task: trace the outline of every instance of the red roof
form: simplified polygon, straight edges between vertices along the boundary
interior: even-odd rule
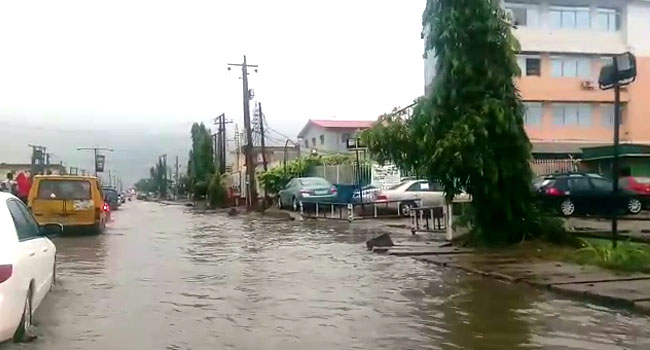
[[[366,129],[371,127],[376,122],[372,120],[310,120],[301,131],[298,136],[301,137],[308,128],[312,125],[320,126],[320,127],[332,129],[332,128],[345,129]]]

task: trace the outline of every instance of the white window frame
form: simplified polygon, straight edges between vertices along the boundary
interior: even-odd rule
[[[601,103],[599,106],[600,110],[600,114],[601,126],[608,128],[612,128],[613,130],[614,124],[614,103]],[[620,108],[621,110],[621,116],[619,121],[619,125],[623,126],[624,118],[625,106],[623,103]]]
[[[517,62],[521,72],[521,76],[523,77],[528,76],[541,76],[541,74],[542,60],[540,55],[528,54],[520,54],[522,55],[517,55]],[[528,75],[527,72],[527,59],[538,59],[540,63],[539,66],[539,75]]]
[[[567,30],[590,30],[593,26],[591,15],[591,10],[589,7],[579,6],[556,6],[552,5],[549,9],[548,15],[549,19],[549,25],[552,29]],[[582,27],[578,26],[578,13],[586,13],[588,16],[589,22],[586,27]],[[559,26],[553,24],[552,16],[555,12],[559,13],[560,17],[560,21]],[[567,21],[573,16],[573,25],[565,25],[565,17]]]
[[[551,76],[555,78],[579,78],[588,79],[593,77],[592,57],[586,56],[551,56]],[[581,72],[581,63],[585,63],[588,68],[588,72]],[[557,74],[556,65],[559,61],[560,65],[561,63],[559,75]],[[576,74],[570,74],[572,68]]]
[[[543,121],[544,110],[544,106],[542,102],[531,101],[529,102],[524,102],[525,113],[524,114],[524,125],[532,127],[539,127],[542,125]]]
[[[553,125],[557,126],[572,127],[591,127],[593,124],[593,105],[588,103],[552,103],[553,121]],[[562,108],[562,115],[558,116],[557,112],[559,108]],[[575,110],[575,116],[571,115],[571,110]]]
[[[526,9],[526,24],[517,23],[517,27],[527,27],[534,28],[540,26],[541,13],[540,6],[535,4],[520,3],[514,2],[505,2],[504,5],[505,10],[511,15],[514,25],[515,19],[512,9]]]
[[[596,13],[595,29],[602,32],[607,32],[614,33],[620,31],[621,23],[621,11],[617,9],[613,8],[597,8]],[[600,28],[600,20],[601,16],[606,16],[607,23],[605,28]]]

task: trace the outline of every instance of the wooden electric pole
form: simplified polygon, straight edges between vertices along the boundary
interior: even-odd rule
[[[252,209],[257,208],[258,200],[255,177],[256,167],[256,163],[253,157],[252,133],[250,115],[250,106],[251,92],[248,86],[248,67],[257,68],[257,65],[249,65],[246,60],[246,56],[244,55],[242,64],[228,64],[228,66],[237,66],[242,68],[243,94],[244,125],[247,139],[245,148],[246,168],[248,182],[247,189],[248,189],[246,197],[248,198],[247,203],[248,207]]]

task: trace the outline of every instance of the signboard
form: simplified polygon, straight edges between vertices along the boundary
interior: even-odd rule
[[[390,187],[399,183],[401,178],[401,173],[398,167],[394,165],[386,165],[382,166],[377,164],[373,164],[371,171],[371,185],[382,189],[386,189]]]
[[[95,164],[95,168],[96,172],[102,172],[104,171],[105,159],[105,155],[98,155],[100,154],[96,155]]]

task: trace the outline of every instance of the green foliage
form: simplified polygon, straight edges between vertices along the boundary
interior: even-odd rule
[[[287,162],[285,166],[276,167],[268,170],[258,175],[258,180],[261,186],[271,193],[278,193],[292,178],[304,176],[312,166],[322,165],[321,157],[317,156],[309,156],[300,158]]]
[[[613,270],[628,272],[650,272],[650,248],[643,244],[637,244],[626,241],[618,244],[615,249],[608,241],[600,240],[583,240],[584,247],[576,251],[573,255],[573,260],[582,264],[590,264]]]
[[[433,86],[434,93],[418,102],[409,118],[403,119],[393,116],[384,116],[378,125],[361,135],[372,155],[380,161],[391,161],[402,168],[443,184],[448,201],[463,190],[472,195],[473,205],[470,221],[471,232],[475,242],[492,245],[516,243],[530,236],[541,237],[550,232],[561,235],[561,228],[538,209],[530,185],[533,175],[529,165],[531,146],[524,130],[523,121],[524,109],[513,80],[519,73],[515,55],[518,45],[511,32],[504,11],[499,8],[498,1],[472,0],[428,0],[423,20],[427,35],[426,50],[433,49],[437,57],[436,76]]]
[[[143,178],[139,180],[134,185],[135,189],[141,192],[152,192],[156,190],[156,187],[152,179],[148,178]]]
[[[261,186],[271,193],[278,193],[289,181],[295,177],[305,176],[312,167],[323,165],[337,165],[346,164],[350,165],[356,163],[356,156],[352,154],[333,154],[324,156],[316,155],[312,155],[300,158],[287,162],[286,167],[282,166],[270,169],[258,175],[258,180]]]
[[[223,184],[223,175],[218,174],[214,174],[211,179],[208,187],[207,192],[208,202],[211,208],[224,207],[226,206],[227,196],[227,192]]]
[[[195,198],[200,198],[205,195],[212,176],[215,172],[215,167],[214,163],[212,138],[209,129],[202,123],[194,123],[191,128],[192,148],[189,153],[188,167],[189,191],[193,193]]]
[[[151,187],[150,191],[157,192],[161,198],[167,198],[167,194],[168,184],[165,177],[167,170],[164,163],[162,159],[159,159],[156,165],[150,168],[150,177],[149,182]]]

